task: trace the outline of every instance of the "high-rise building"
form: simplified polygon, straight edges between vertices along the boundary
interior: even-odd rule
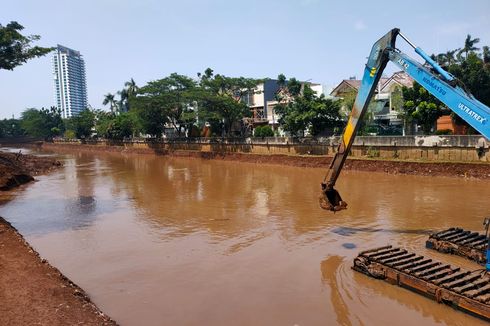
[[[80,52],[57,44],[57,48],[53,58],[53,69],[54,81],[55,101],[56,105],[61,111],[63,118],[69,118],[77,114],[86,109],[88,105],[87,100],[87,95],[85,69],[85,64],[82,56]]]

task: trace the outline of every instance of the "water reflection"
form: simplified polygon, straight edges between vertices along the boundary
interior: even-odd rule
[[[101,195],[103,191],[101,185],[99,166],[97,161],[80,154],[64,157],[64,167],[48,176],[38,176],[39,182],[23,186],[20,191],[16,191],[16,201],[6,202],[0,211],[25,235],[46,233],[85,228],[93,224],[99,216],[117,211],[117,206],[111,199]],[[47,184],[46,180],[51,180]]]
[[[430,234],[434,232],[433,230],[421,229],[385,229],[369,227],[337,227],[333,229],[332,228],[331,232],[344,236],[351,236],[355,235],[360,232],[377,233],[375,232],[392,233],[418,234]]]

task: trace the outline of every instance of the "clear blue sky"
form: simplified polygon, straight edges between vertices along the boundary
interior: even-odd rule
[[[231,76],[260,77],[276,77],[279,73],[332,86],[350,76],[361,76],[367,56],[373,43],[393,27],[398,27],[413,41],[429,53],[437,53],[462,46],[466,34],[481,38],[481,45],[490,45],[490,0],[445,1],[441,0],[400,2],[392,1],[262,0],[233,1],[229,0],[186,0],[98,0],[72,1],[36,0],[3,2],[0,14],[0,22],[3,26],[14,19],[26,27],[25,33],[42,35],[39,45],[54,46],[58,43],[79,50],[85,57],[89,103],[96,108],[102,108],[103,95],[121,89],[125,81],[134,78],[139,86],[177,71],[191,77],[210,66],[215,72]],[[0,118],[18,116],[27,107],[48,107],[54,104],[51,60],[49,56],[32,60],[13,71],[0,70]]]

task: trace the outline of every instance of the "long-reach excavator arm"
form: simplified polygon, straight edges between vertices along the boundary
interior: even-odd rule
[[[332,161],[328,172],[322,184],[322,195],[320,199],[320,206],[325,209],[333,211],[343,210],[348,206],[334,188],[336,181],[345,162],[358,130],[362,119],[374,94],[375,90],[388,61],[392,61],[432,94],[480,133],[490,140],[490,108],[477,100],[468,92],[458,85],[458,81],[435,62],[420,48],[416,46],[395,28],[380,39],[373,45],[364,72],[362,81],[345,129],[340,141],[339,148]],[[421,64],[400,51],[395,46],[395,42],[398,35],[408,42],[430,67]]]

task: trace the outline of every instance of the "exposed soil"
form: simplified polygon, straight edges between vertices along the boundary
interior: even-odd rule
[[[17,153],[0,152],[0,190],[8,190],[20,185],[34,180],[33,176],[49,172],[60,167],[63,163],[48,157],[42,157]]]
[[[332,158],[327,156],[271,155],[212,152],[188,151],[179,150],[175,151],[156,152],[154,149],[129,149],[121,146],[78,145],[45,143],[42,147],[56,151],[65,150],[69,151],[108,152],[118,152],[144,154],[152,154],[195,158],[245,162],[263,164],[285,165],[290,166],[321,168],[328,169]],[[441,176],[486,179],[490,179],[490,163],[471,163],[437,162],[413,161],[348,158],[343,169],[350,170],[395,174],[402,174],[428,176]]]
[[[38,254],[9,223],[0,217],[0,325],[112,325],[116,323],[101,312],[90,300],[83,290],[69,280],[45,260],[40,258]],[[34,180],[33,176],[49,172],[60,167],[62,163],[51,158],[17,153],[0,152],[0,190],[8,190],[17,186]]]
[[[0,217],[0,325],[115,325],[116,323],[98,309],[90,300],[83,290],[69,280],[43,259],[37,253],[10,224]]]

